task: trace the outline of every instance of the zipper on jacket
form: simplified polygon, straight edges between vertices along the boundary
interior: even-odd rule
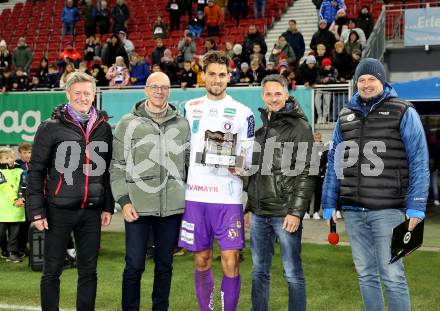
[[[166,183],[164,191],[161,191],[160,197],[161,199],[161,205],[159,209],[159,216],[162,217],[162,211],[167,209],[166,202],[166,198],[167,194]],[[165,147],[161,144],[163,143],[163,134],[162,130],[164,130],[166,126],[160,125],[159,128],[159,159],[163,158],[162,157],[162,147]],[[164,175],[164,169],[163,165],[160,165],[160,176],[159,180],[161,185],[163,183]],[[162,208],[165,207],[164,209]]]
[[[94,130],[98,127],[97,126],[105,120],[105,118],[100,118],[92,127],[89,133],[89,135],[87,135],[83,128],[77,124],[69,120],[65,117],[65,120],[71,123],[80,128],[83,134],[85,140],[86,146],[86,151],[85,149],[86,155],[86,164],[85,162],[86,168],[85,181],[84,192],[83,201],[80,208],[84,208],[87,201],[88,196],[89,170],[90,161],[89,154],[90,156],[89,143],[89,138]]]
[[[261,178],[261,174],[262,162],[264,156],[264,152],[267,136],[267,135],[269,131],[269,125],[270,121],[268,118],[268,122],[267,125],[264,126],[264,136],[261,148],[261,150],[259,158],[259,169],[257,177],[257,181],[256,186],[260,185]],[[259,211],[261,210],[260,205],[260,198],[258,188],[256,192],[257,194],[257,210]]]
[[[55,191],[54,195],[57,196],[60,190],[62,183],[63,174],[62,172],[59,176],[59,181],[57,185],[57,187]]]
[[[357,203],[360,204],[360,191],[361,173],[361,167],[363,156],[363,150],[361,150],[362,146],[363,138],[364,127],[365,121],[365,117],[366,116],[362,115],[361,122],[360,130],[359,143],[359,152],[358,167],[357,186]]]

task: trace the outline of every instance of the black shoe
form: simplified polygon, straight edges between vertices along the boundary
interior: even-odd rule
[[[7,259],[10,255],[8,251],[1,251],[0,258],[5,259]]]
[[[19,256],[15,253],[11,253],[9,257],[6,260],[7,262],[18,263],[22,262],[21,258],[19,258]]]

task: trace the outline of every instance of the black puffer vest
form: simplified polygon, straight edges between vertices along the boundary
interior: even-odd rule
[[[406,110],[412,104],[393,98],[381,104],[367,115],[363,116],[360,112],[345,108],[341,110],[339,117],[340,126],[344,142],[355,143],[359,148],[359,154],[354,165],[343,169],[343,176],[340,180],[340,206],[357,206],[370,209],[399,208],[404,208],[408,186],[408,166],[405,149],[400,133],[400,122]],[[377,145],[376,141],[385,146],[387,151],[381,152],[380,148],[370,146]],[[343,156],[345,162],[348,158],[348,150],[345,149]],[[377,170],[382,163],[384,170]],[[371,175],[374,168],[376,172]]]

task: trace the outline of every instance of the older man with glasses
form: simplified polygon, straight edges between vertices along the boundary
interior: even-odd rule
[[[177,243],[181,218],[184,208],[185,180],[185,149],[190,133],[187,119],[177,115],[177,109],[168,103],[170,80],[164,73],[158,72],[150,75],[146,82],[145,93],[147,98],[135,104],[132,111],[123,117],[116,127],[113,145],[113,159],[111,167],[111,185],[115,199],[121,206],[125,221],[126,243],[125,269],[123,273],[122,292],[122,310],[140,310],[140,285],[142,274],[145,269],[145,260],[149,235],[152,227],[154,248],[154,281],[152,297],[152,310],[168,310],[172,271],[173,251]]]

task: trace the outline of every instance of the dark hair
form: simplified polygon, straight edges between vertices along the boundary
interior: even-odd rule
[[[30,143],[26,142],[23,142],[18,145],[18,152],[21,153],[21,151],[31,151],[32,149],[32,145]]]
[[[296,24],[297,24],[296,20],[295,19],[291,19],[290,18],[289,23],[292,22]]]
[[[191,61],[189,60],[184,60],[184,63],[188,63],[191,64]]]
[[[52,63],[48,65],[48,69],[57,69],[57,67],[53,64]]]
[[[204,55],[203,60],[203,71],[206,72],[206,68],[211,64],[216,64],[225,65],[229,72],[229,62],[230,62],[228,57],[225,53],[224,51],[210,51]]]

